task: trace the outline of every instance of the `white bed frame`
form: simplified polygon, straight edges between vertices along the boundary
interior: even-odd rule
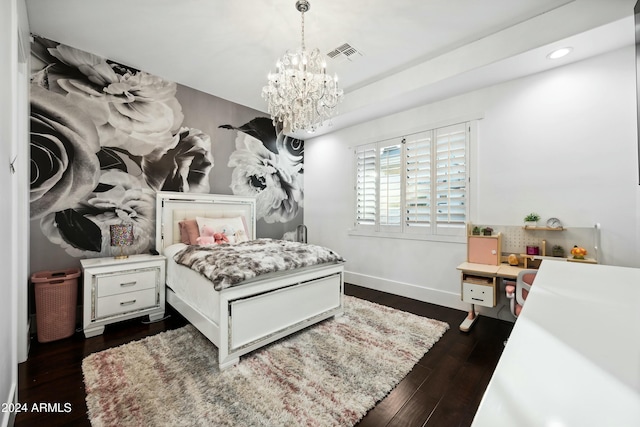
[[[220,371],[239,362],[240,356],[330,317],[342,315],[344,290],[343,273],[343,264],[327,264],[258,277],[243,284],[217,291],[211,285],[211,291],[219,294],[219,319],[212,319],[176,293],[171,287],[171,283],[166,284],[166,301],[190,322],[217,347]],[[158,192],[156,203],[156,249],[161,255],[166,247],[180,241],[178,221],[198,216],[213,217],[227,217],[243,215],[246,221],[249,237],[256,239],[255,199],[237,196],[170,192]]]

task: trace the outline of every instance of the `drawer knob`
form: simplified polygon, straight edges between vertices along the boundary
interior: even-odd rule
[[[127,287],[134,286],[136,283],[136,281],[132,281],[132,282],[121,283],[120,286],[123,287]]]
[[[136,302],[135,298],[134,300],[124,302],[120,302],[120,306],[126,306],[134,304]]]

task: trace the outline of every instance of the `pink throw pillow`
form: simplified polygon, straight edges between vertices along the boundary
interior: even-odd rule
[[[180,232],[180,239],[182,243],[189,245],[193,245],[197,244],[197,240],[200,235],[197,222],[194,218],[189,220],[185,220],[178,223]]]

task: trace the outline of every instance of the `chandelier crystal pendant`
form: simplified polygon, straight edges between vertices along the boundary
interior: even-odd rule
[[[268,75],[268,84],[262,88],[262,96],[268,103],[268,111],[276,128],[281,128],[286,132],[295,132],[301,130],[313,132],[333,115],[335,107],[343,99],[343,90],[338,87],[337,76],[332,76],[326,73],[326,60],[317,48],[310,51],[305,48],[304,29],[304,15],[310,8],[310,3],[306,0],[298,0],[295,7],[301,14],[302,39],[301,47],[294,52],[287,50],[284,55],[276,64],[277,71]]]

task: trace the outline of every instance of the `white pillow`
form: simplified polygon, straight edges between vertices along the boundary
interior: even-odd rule
[[[214,230],[215,233],[224,233],[230,243],[237,243],[249,240],[247,234],[245,227],[244,220],[241,216],[236,217],[214,218],[196,217],[196,220],[200,236],[203,236],[203,228],[207,226]]]

